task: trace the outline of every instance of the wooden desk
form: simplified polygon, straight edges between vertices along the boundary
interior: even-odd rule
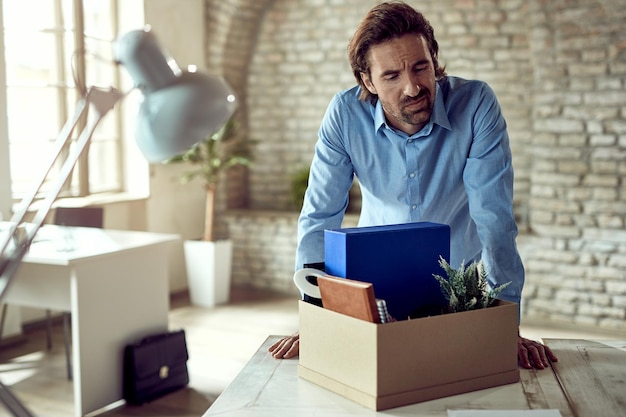
[[[559,355],[559,362],[554,364],[554,370],[547,369],[542,371],[521,370],[521,382],[378,412],[366,408],[297,376],[297,360],[276,360],[267,353],[267,348],[279,337],[271,336],[263,344],[236,378],[218,398],[203,416],[246,417],[265,415],[274,417],[311,416],[337,417],[350,416],[422,416],[445,417],[448,409],[486,409],[504,410],[559,409],[564,417],[623,417],[626,404],[626,341],[615,342],[554,339],[544,341]]]
[[[165,331],[168,327],[169,293],[168,270],[168,244],[179,239],[178,235],[58,226],[44,226],[37,235],[37,239],[26,256],[8,293],[5,302],[12,304],[72,312],[72,349],[75,416],[82,416],[122,399],[122,378],[123,346],[151,333]]]
[[[578,417],[590,416],[595,417],[620,417],[626,415],[626,341],[601,341],[558,339],[545,339],[544,341],[558,356],[559,362],[553,364],[554,374],[565,398],[570,406],[573,416]],[[546,408],[545,404],[538,402],[534,408]],[[545,395],[546,400],[550,400],[551,396]],[[545,391],[548,387],[541,386]],[[532,381],[528,386],[533,386]]]

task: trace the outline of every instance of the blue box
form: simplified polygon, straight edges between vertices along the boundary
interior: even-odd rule
[[[427,222],[413,223],[379,226],[325,230],[325,272],[330,275],[373,283],[376,298],[386,300],[389,313],[398,320],[403,320],[419,311],[428,311],[432,307],[436,310],[447,303],[433,274],[447,276],[439,264],[440,255],[449,263],[450,255],[450,229],[449,225]]]

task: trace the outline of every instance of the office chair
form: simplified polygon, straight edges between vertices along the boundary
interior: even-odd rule
[[[54,224],[65,226],[88,227],[103,228],[103,207],[56,207],[54,214]],[[62,312],[66,360],[67,376],[68,380],[72,380],[72,364],[70,351],[71,347],[70,338],[70,313]],[[47,345],[49,351],[52,347],[52,326],[51,311],[46,309],[47,329]]]
[[[86,227],[103,228],[103,207],[56,207],[54,215],[54,224],[58,225],[69,226]]]

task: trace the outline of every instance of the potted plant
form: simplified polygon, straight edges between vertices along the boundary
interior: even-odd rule
[[[447,312],[453,313],[478,309],[485,308],[492,306],[503,289],[507,287],[511,282],[508,282],[492,289],[488,287],[487,274],[484,268],[482,260],[478,262],[474,261],[467,267],[462,263],[459,269],[453,269],[442,256],[438,262],[442,268],[446,272],[447,278],[434,274],[434,278],[439,282],[442,291],[448,303]]]
[[[216,196],[222,173],[233,166],[248,166],[252,159],[249,144],[238,137],[234,115],[222,128],[184,153],[170,159],[166,163],[188,163],[194,168],[180,176],[180,182],[186,184],[196,178],[200,178],[206,193],[204,228],[202,239],[184,241],[185,259],[190,296],[192,304],[209,307],[228,301],[230,290],[232,243],[229,239],[217,239],[215,227],[216,207]]]

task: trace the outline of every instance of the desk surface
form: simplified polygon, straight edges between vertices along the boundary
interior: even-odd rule
[[[308,416],[336,417],[343,416],[447,416],[447,409],[502,410],[559,409],[563,417],[603,416],[612,417],[622,417],[626,404],[626,341],[599,341],[556,339],[544,340],[557,354],[559,362],[554,364],[553,370],[534,371],[522,369],[519,383],[472,392],[378,412],[366,408],[297,376],[297,360],[276,360],[267,353],[267,348],[278,338],[272,335],[263,344],[236,378],[218,398],[203,416],[243,417],[265,415],[277,417]]]
[[[173,234],[127,231],[93,228],[59,226],[53,225],[44,225],[38,232],[33,243],[24,259],[24,262],[51,265],[66,265],[83,261],[96,256],[105,256],[111,253],[117,253],[141,247],[145,247],[178,240],[180,236]]]

